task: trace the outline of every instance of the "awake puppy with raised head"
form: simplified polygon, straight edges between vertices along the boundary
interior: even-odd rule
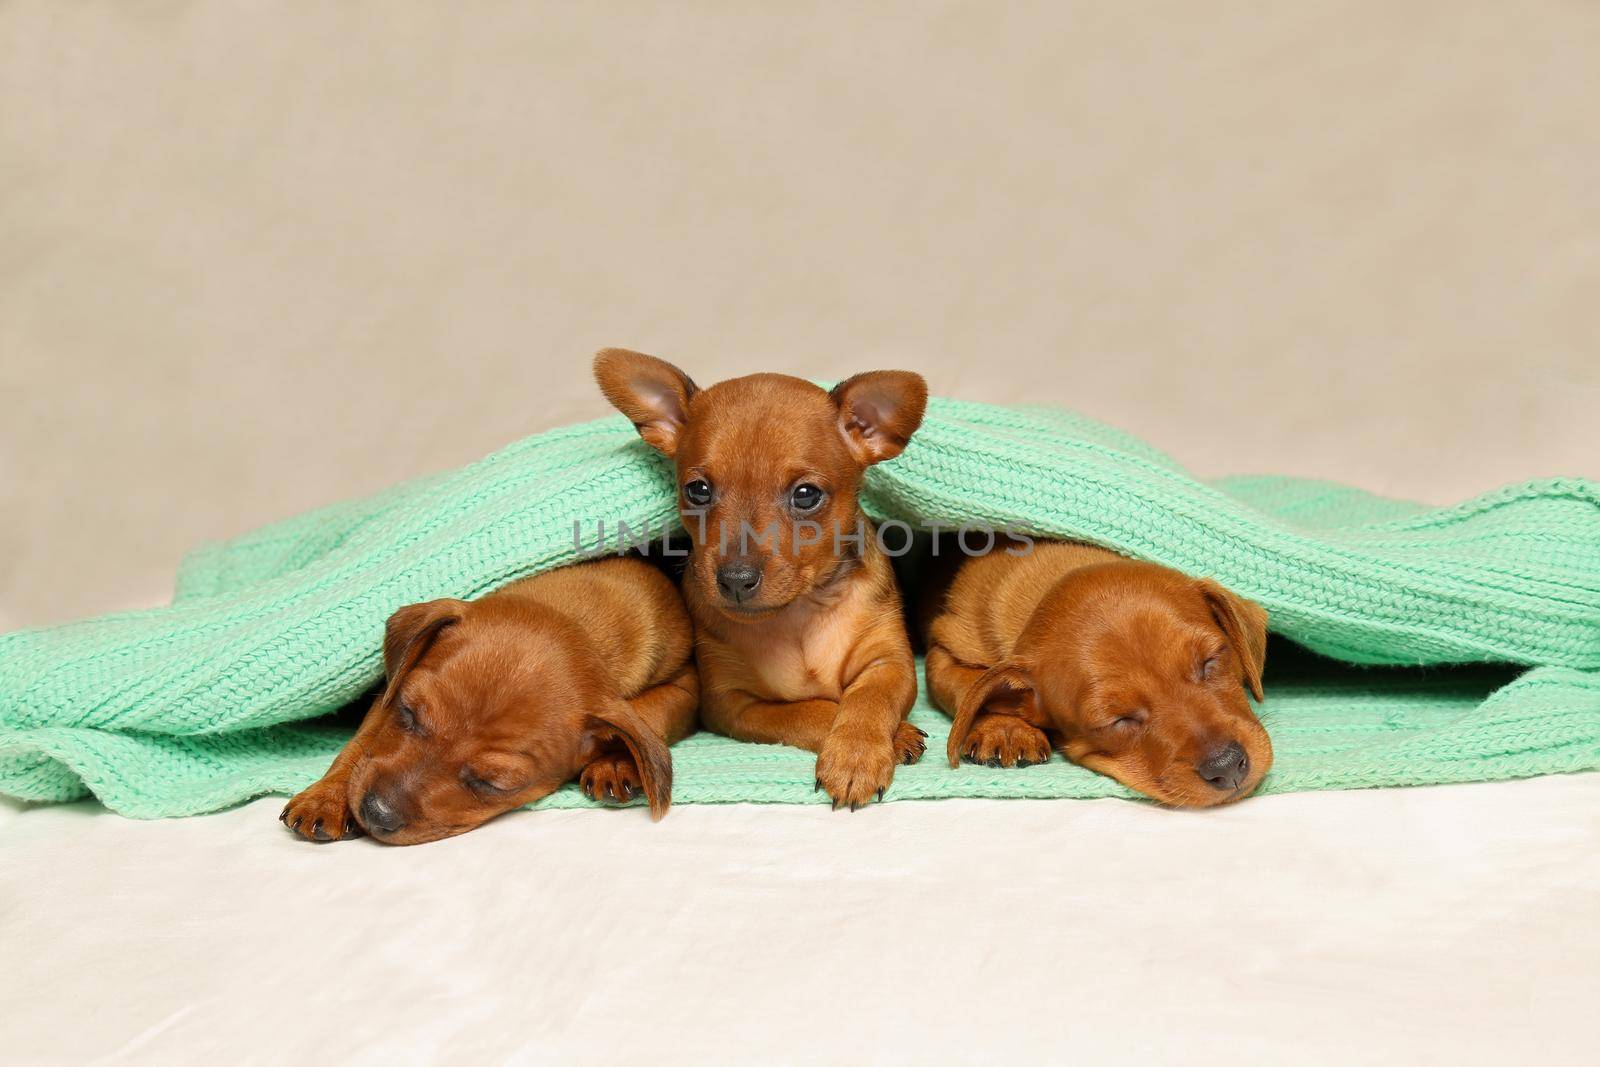
[[[658,820],[670,805],[672,769],[668,746],[693,731],[699,687],[692,660],[692,627],[673,582],[648,563],[631,556],[583,563],[516,582],[474,601],[443,599],[400,608],[388,621],[384,644],[387,683],[354,736],[322,779],[292,799],[279,817],[297,834],[321,842],[366,833],[387,844],[415,844],[461,833],[549,794],[575,777],[591,799],[622,802],[642,793]]]
[[[854,809],[888,789],[897,763],[913,763],[923,754],[923,733],[905,721],[916,694],[915,668],[893,572],[857,502],[865,468],[898,455],[922,420],[927,393],[922,377],[905,371],[876,371],[855,376],[828,391],[796,377],[758,373],[700,389],[684,372],[663,360],[627,350],[606,349],[595,360],[595,376],[607,399],[632,421],[645,442],[675,461],[680,512],[693,544],[682,586],[695,626],[704,725],[736,739],[797,746],[817,753],[816,780],[835,805]]]
[[[930,590],[932,613],[927,635],[926,675],[932,701],[953,719],[947,752],[952,768],[962,759],[1006,767],[1045,762],[1057,746],[1069,759],[1167,804],[1205,807],[1243,798],[1256,788],[1272,763],[1272,747],[1243,690],[1261,701],[1267,622],[1265,610],[1211,581],[1079,543],[1035,542],[1030,550],[1004,541],[987,554],[960,562],[947,586]]]

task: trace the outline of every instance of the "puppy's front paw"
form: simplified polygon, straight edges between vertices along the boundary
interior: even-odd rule
[[[293,832],[306,839],[318,842],[326,842],[359,836],[362,832],[348,809],[346,801],[346,782],[329,782],[326,778],[314,784],[291,799],[280,815],[280,820]]]
[[[826,738],[819,753],[816,768],[816,787],[825,790],[833,801],[833,808],[847,806],[853,811],[869,802],[874,796],[881,797],[892,781],[896,765],[902,758],[894,742],[864,739],[857,735],[836,733]]]
[[[587,765],[580,774],[579,783],[584,794],[592,800],[610,803],[624,803],[643,793],[642,780],[637,766],[631,755],[625,752],[603,754]]]
[[[963,758],[966,762],[985,764],[992,767],[1024,767],[1046,762],[1050,759],[1052,751],[1048,737],[1044,732],[1014,716],[990,713],[979,715],[975,720],[962,748]]]
[[[894,746],[897,762],[904,765],[910,765],[919,761],[925,752],[927,732],[903,720],[897,728],[894,737]]]

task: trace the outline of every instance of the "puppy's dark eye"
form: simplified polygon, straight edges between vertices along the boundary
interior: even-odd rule
[[[685,484],[683,488],[683,495],[687,503],[695,507],[704,507],[711,503],[713,492],[711,484],[703,479],[695,479]]]
[[[795,511],[804,513],[816,510],[823,502],[825,495],[821,488],[811,483],[802,483],[792,490],[790,502]]]
[[[397,722],[401,729],[408,732],[416,732],[418,728],[418,721],[415,711],[402,701],[397,701],[394,709]]]

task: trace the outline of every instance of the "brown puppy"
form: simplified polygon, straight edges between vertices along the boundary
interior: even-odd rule
[[[290,801],[281,817],[295,833],[322,842],[365,831],[386,844],[414,844],[457,834],[549,794],[576,776],[590,798],[625,801],[642,791],[655,819],[665,814],[670,800],[672,767],[667,746],[693,731],[698,685],[691,658],[692,628],[676,588],[659,570],[636,558],[612,558],[559,569],[511,584],[475,601],[444,599],[403,607],[389,619],[384,644],[388,685],[324,777]]]
[[[693,544],[682,588],[695,623],[704,725],[739,740],[794,745],[817,753],[816,780],[838,806],[860,807],[890,786],[896,764],[916,762],[923,750],[922,732],[904,722],[916,692],[914,664],[893,572],[857,504],[864,469],[899,454],[922,420],[927,388],[919,375],[898,371],[871,372],[851,378],[829,392],[798,378],[760,373],[699,389],[681,370],[657,358],[610,348],[595,357],[595,376],[606,397],[634,423],[644,441],[675,461],[681,514]]]
[[[1163,802],[1183,806],[1210,806],[1241,798],[1255,789],[1272,763],[1271,743],[1243,693],[1243,685],[1260,701],[1266,639],[1266,612],[1215,583],[1082,544],[1037,541],[1027,553],[1017,541],[959,564],[927,627],[926,676],[933,702],[953,718],[947,753],[952,767],[962,758],[995,766],[1023,766],[1048,760],[1054,744],[1071,760]]]

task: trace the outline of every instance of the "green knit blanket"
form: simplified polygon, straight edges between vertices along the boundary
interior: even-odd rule
[[[1600,768],[1600,485],[1570,478],[1511,485],[1454,507],[1426,508],[1324,483],[1281,478],[1233,478],[1205,484],[1142,442],[1068,412],[932,400],[924,425],[902,457],[870,470],[863,501],[871,515],[917,524],[1010,524],[1046,535],[1083,539],[1217,580],[1268,607],[1278,641],[1269,657],[1263,714],[1278,756],[1262,792],[1485,780]],[[140,818],[206,813],[263,793],[296,791],[322,774],[351,726],[309,721],[362,698],[380,677],[383,621],[399,605],[442,596],[468,597],[575,558],[574,520],[591,543],[596,519],[659,527],[676,519],[671,473],[619,417],[536,435],[459,471],[406,483],[374,498],[329,507],[193,553],[182,566],[173,605],[0,636],[0,793],[32,801],[64,801],[92,794],[114,811]],[[698,734],[675,747],[675,802],[817,803],[811,754]],[[943,764],[945,719],[920,701],[912,719],[931,733],[928,758],[898,772],[888,798],[1128,796],[1120,785],[1060,761],[1019,771]],[[570,786],[540,804],[572,808],[589,803]]]

